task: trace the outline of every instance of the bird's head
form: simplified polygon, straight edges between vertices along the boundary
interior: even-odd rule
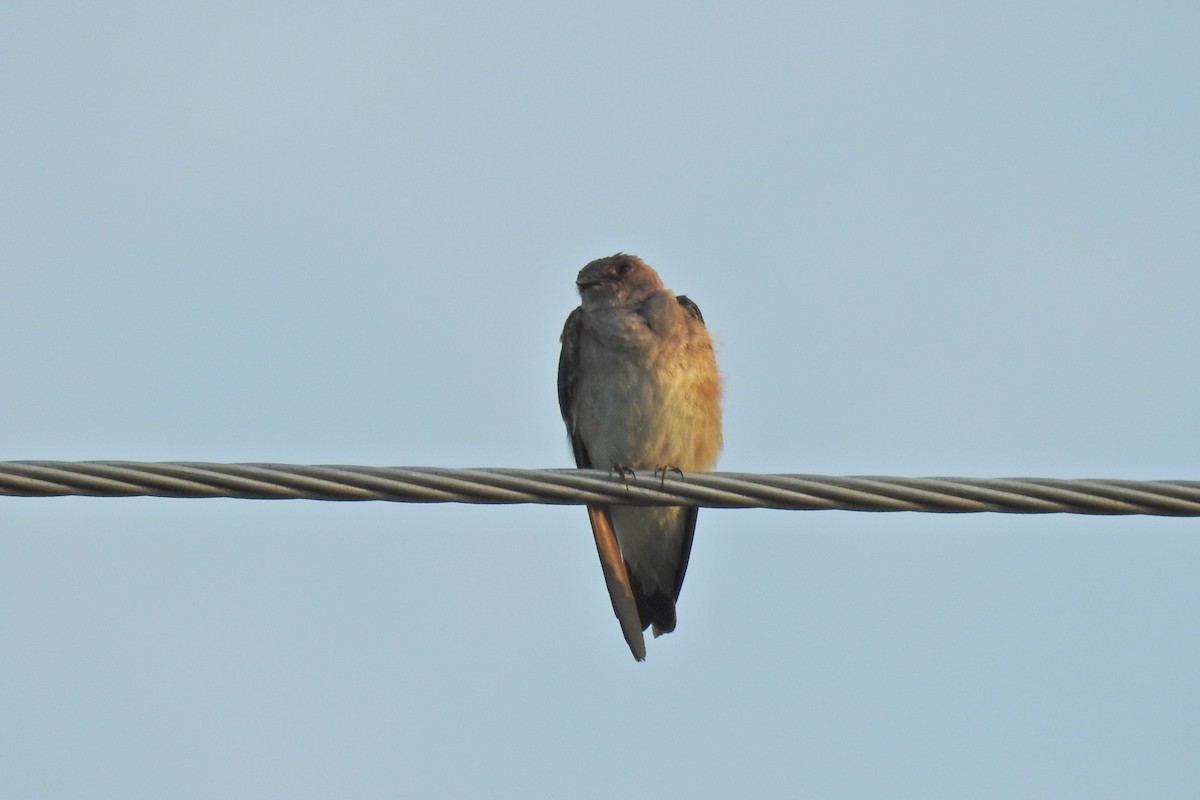
[[[637,307],[653,294],[664,287],[657,273],[637,256],[621,253],[590,262],[578,274],[576,283],[585,307]]]

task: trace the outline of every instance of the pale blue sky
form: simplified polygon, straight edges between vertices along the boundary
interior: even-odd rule
[[[570,465],[554,389],[558,337],[581,265],[618,249],[639,254],[705,311],[726,379],[724,469],[755,472],[1200,479],[1200,314],[1200,11],[1195,3],[484,4],[32,3],[10,0],[0,16],[0,300],[0,459],[123,459],[542,467]],[[675,634],[650,643],[647,663],[631,660],[612,615],[582,509],[212,500],[0,499],[0,795],[13,798],[440,797],[1189,798],[1200,780],[1200,523],[1194,520],[703,511]]]

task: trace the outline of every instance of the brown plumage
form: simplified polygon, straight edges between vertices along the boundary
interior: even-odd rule
[[[569,315],[562,334],[558,381],[560,407],[578,467],[652,472],[666,468],[686,472],[712,469],[721,446],[720,383],[711,340],[697,305],[665,288],[656,272],[637,257],[620,253],[588,263],[576,278],[583,303]],[[615,613],[635,659],[646,657],[642,631],[651,626],[655,636],[675,630],[675,607],[687,567],[697,515],[696,507],[645,507],[594,504],[587,509]]]

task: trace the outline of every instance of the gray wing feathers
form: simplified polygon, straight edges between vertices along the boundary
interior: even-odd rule
[[[627,644],[636,660],[641,661],[647,657],[641,620],[625,562],[621,554],[609,512],[605,505],[588,505],[588,514],[611,603]],[[575,424],[574,402],[579,366],[579,339],[583,313],[582,308],[576,308],[567,319],[561,337],[562,346],[558,371],[558,389],[560,412],[567,427],[577,467],[589,469],[593,466]]]

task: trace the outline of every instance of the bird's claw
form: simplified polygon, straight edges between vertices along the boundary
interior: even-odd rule
[[[660,466],[655,469],[655,476],[660,477],[660,491],[665,487],[665,479],[669,473],[673,472],[677,474],[681,480],[685,477],[682,471],[679,467],[671,465],[663,465],[665,466]]]
[[[633,468],[625,465],[615,464],[610,467],[609,475],[615,474],[619,476],[628,490],[629,479],[636,480],[636,474]]]

